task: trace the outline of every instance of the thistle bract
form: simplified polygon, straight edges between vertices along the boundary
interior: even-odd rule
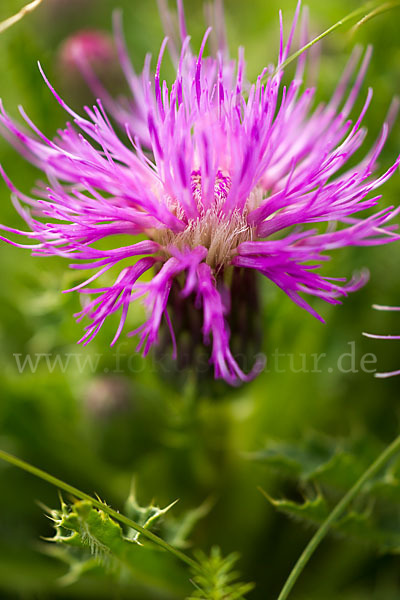
[[[46,174],[49,187],[36,190],[34,199],[21,193],[3,172],[17,209],[30,230],[2,229],[38,241],[32,246],[10,242],[31,249],[34,255],[60,255],[70,260],[71,269],[93,270],[92,276],[72,289],[90,295],[77,319],[91,319],[80,342],[89,343],[111,313],[120,312],[120,323],[112,343],[120,337],[131,303],[142,299],[148,312],[147,320],[129,335],[139,336],[138,349],[145,354],[158,342],[161,323],[166,323],[175,347],[176,298],[197,312],[196,328],[209,348],[215,376],[233,384],[251,379],[263,366],[259,360],[249,372],[241,367],[230,347],[230,324],[243,325],[243,318],[231,314],[231,307],[246,304],[246,285],[234,286],[244,271],[267,277],[301,307],[322,320],[303,296],[315,296],[333,304],[366,281],[363,275],[348,281],[321,276],[319,271],[328,251],[347,246],[380,244],[396,239],[389,221],[398,211],[390,208],[367,214],[363,212],[376,206],[379,198],[375,192],[397,169],[400,158],[383,174],[375,175],[376,162],[386,140],[396,107],[391,111],[378,139],[354,168],[345,165],[362,144],[366,133],[361,124],[373,93],[369,89],[360,115],[354,121],[348,120],[364,78],[371,52],[354,51],[329,103],[313,106],[314,89],[303,86],[306,54],[300,56],[293,81],[282,87],[283,68],[292,44],[300,12],[298,5],[288,39],[284,39],[282,23],[277,66],[266,66],[252,85],[246,80],[244,54],[240,48],[237,61],[230,58],[225,39],[220,2],[215,5],[216,27],[207,29],[197,55],[193,53],[186,29],[182,2],[178,0],[179,36],[172,34],[172,18],[163,1],[159,6],[170,37],[163,42],[153,75],[149,56],[140,75],[135,73],[128,57],[117,17],[116,36],[120,60],[133,96],[131,100],[116,102],[93,76],[91,82],[103,97],[82,116],[70,109],[41,72],[53,95],[74,120],[50,140],[20,111],[32,132],[15,123],[1,106],[1,124],[22,155]],[[168,44],[177,75],[171,86],[161,80],[160,68]],[[97,288],[93,281],[123,261],[125,266],[121,267],[113,285]],[[121,247],[112,242],[117,234],[132,235],[132,243]],[[106,113],[111,113],[123,128],[127,139],[116,132]],[[300,44],[307,42],[307,24],[304,16],[300,28]],[[209,36],[214,35],[215,55],[205,56]],[[107,239],[110,250],[99,249],[97,242]],[[143,282],[143,274],[154,274]],[[326,223],[326,230],[314,226]]]

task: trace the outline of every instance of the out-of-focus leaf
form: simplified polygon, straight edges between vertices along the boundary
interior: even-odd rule
[[[50,546],[47,544],[43,544],[40,548],[43,553],[65,563],[69,567],[69,571],[58,580],[60,584],[66,586],[71,585],[79,581],[79,579],[87,573],[91,572],[102,569],[97,558],[89,555],[85,558],[80,554],[71,552],[69,548],[60,545],[54,546]]]
[[[270,441],[263,449],[250,455],[251,459],[259,461],[271,467],[279,469],[279,473],[291,478],[295,478],[304,483],[313,482],[342,490],[348,489],[362,474],[379,451],[374,440],[365,437],[355,441],[341,440],[314,433],[298,443]],[[370,482],[366,489],[374,488],[377,494],[387,495],[400,500],[400,487],[398,479],[398,474],[400,470],[400,461],[389,465],[379,478]]]
[[[383,552],[400,554],[400,514],[395,518],[389,518],[384,515],[378,514],[369,507],[362,512],[351,510],[343,517],[333,524],[333,530],[347,536],[356,538],[376,547]],[[313,499],[308,499],[303,503],[299,503],[289,500],[277,500],[270,497],[264,492],[265,496],[278,511],[296,519],[300,519],[317,526],[324,522],[331,512],[331,507],[325,498],[320,493]]]
[[[305,442],[301,444],[293,444],[286,442],[270,441],[265,448],[252,454],[251,458],[276,468],[283,474],[298,477],[304,480],[312,479],[322,468],[327,466],[334,459],[336,452],[336,447],[320,436],[312,436]]]
[[[168,519],[165,524],[165,538],[169,543],[175,547],[183,549],[191,545],[189,540],[188,542],[188,537],[197,523],[207,515],[213,506],[213,499],[208,499],[199,506],[193,509],[186,511],[180,518]]]
[[[376,443],[367,436],[355,442],[338,441],[321,435],[313,434],[301,443],[269,443],[266,448],[251,456],[270,466],[277,467],[287,476],[298,482],[302,490],[306,489],[308,493],[305,502],[300,503],[285,499],[281,500],[272,499],[264,491],[263,493],[277,510],[293,517],[318,525],[326,519],[340,496],[355,483],[364,472],[371,460],[370,454]],[[384,552],[396,553],[400,552],[400,460],[395,460],[388,464],[379,475],[366,484],[354,507],[333,526],[335,530],[345,535],[360,539]],[[318,489],[318,493],[313,497],[309,497],[310,484]]]

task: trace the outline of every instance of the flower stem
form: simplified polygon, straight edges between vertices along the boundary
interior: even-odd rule
[[[400,2],[398,0],[394,0],[382,4],[379,2],[370,2],[355,10],[345,16],[291,55],[276,69],[275,74],[288,66],[292,62],[298,58],[301,54],[328,35],[348,22],[358,17],[362,17],[357,23],[355,27],[356,28],[379,14],[400,6]]]
[[[106,513],[113,518],[118,521],[137,531],[149,540],[160,547],[169,552],[192,568],[197,567],[197,562],[182,552],[175,548],[159,537],[129,518],[118,512],[99,500],[94,498],[71,485],[32,465],[0,449],[0,459],[5,461],[35,476],[80,499],[89,501],[92,505]]]
[[[377,474],[387,461],[400,451],[400,434],[382,453],[365,472],[336,506],[314,535],[304,550],[291,572],[277,600],[286,600],[298,578],[314,552],[328,532],[333,523],[340,517],[348,506],[361,490],[367,481]]]
[[[35,9],[41,4],[42,0],[34,0],[28,4],[21,9],[18,13],[0,23],[0,33],[1,33],[19,21],[27,14]]]

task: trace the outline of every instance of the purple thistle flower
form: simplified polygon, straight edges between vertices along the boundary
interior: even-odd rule
[[[94,274],[72,289],[93,296],[76,317],[91,319],[80,342],[89,343],[111,313],[122,312],[113,345],[121,334],[130,304],[141,298],[149,316],[141,327],[127,335],[139,335],[139,348],[145,355],[158,340],[162,323],[167,323],[175,347],[175,315],[170,316],[173,295],[192,305],[202,319],[201,329],[205,344],[210,344],[215,376],[233,384],[252,379],[263,367],[261,360],[246,375],[230,348],[230,305],[238,299],[232,296],[230,283],[241,269],[264,275],[284,291],[295,303],[323,321],[302,295],[315,296],[333,304],[365,283],[365,274],[347,281],[325,277],[318,272],[329,251],[347,246],[377,245],[397,239],[388,221],[399,212],[391,207],[366,216],[357,214],[376,206],[380,197],[374,193],[397,170],[400,158],[381,176],[373,174],[396,111],[394,104],[376,142],[357,166],[342,170],[362,144],[367,131],[360,125],[373,95],[370,88],[360,115],[354,122],[348,119],[361,87],[372,49],[366,51],[352,86],[350,82],[360,60],[360,50],[355,50],[329,103],[313,107],[314,88],[303,89],[305,54],[300,55],[295,77],[288,87],[282,87],[282,65],[290,51],[300,10],[298,5],[288,39],[284,42],[282,23],[277,67],[265,67],[253,85],[246,81],[244,55],[240,48],[237,62],[229,57],[222,24],[221,2],[215,4],[217,19],[215,57],[203,56],[211,29],[207,29],[197,56],[191,52],[181,0],[177,0],[180,40],[172,33],[172,19],[164,1],[160,0],[161,13],[170,39],[163,41],[153,76],[148,55],[142,75],[136,75],[129,60],[118,20],[116,37],[120,60],[134,99],[126,104],[113,100],[88,68],[87,76],[102,98],[81,117],[65,104],[40,70],[53,95],[74,120],[51,141],[19,110],[33,134],[14,122],[0,105],[0,119],[7,136],[23,156],[46,174],[49,186],[34,191],[34,199],[21,193],[1,170],[17,210],[29,227],[27,232],[2,226],[7,231],[38,242],[34,246],[10,242],[18,247],[31,248],[34,255],[59,255],[71,260],[71,269],[94,270]],[[171,86],[160,80],[160,68],[167,42],[176,68],[176,78]],[[122,261],[126,261],[112,286],[89,288],[89,284]],[[112,237],[118,233],[142,237],[124,247],[112,247]],[[120,141],[102,105],[124,126],[128,142]],[[305,16],[301,26],[300,45],[307,41],[307,25]],[[95,243],[106,238],[110,243],[109,251],[97,248]],[[139,281],[142,275],[155,269],[151,281]],[[327,223],[324,233],[309,225]],[[246,300],[246,285],[238,290]]]

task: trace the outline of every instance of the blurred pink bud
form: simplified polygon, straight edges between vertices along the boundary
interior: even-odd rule
[[[132,389],[128,379],[120,376],[109,375],[107,376],[99,376],[93,379],[89,384],[84,395],[84,405],[88,413],[94,418],[101,420],[129,412],[132,407],[131,402]]]
[[[115,46],[112,38],[108,33],[96,30],[81,30],[69,37],[62,43],[59,53],[59,60],[62,68],[68,72],[81,71],[88,65],[96,71],[106,68],[111,65],[116,64],[117,58]]]
[[[106,32],[98,30],[81,30],[66,38],[60,47],[57,59],[57,72],[62,74],[61,84],[66,95],[80,104],[92,104],[96,97],[104,98],[107,94],[106,89],[111,89],[118,92],[124,90],[124,81],[118,59],[117,52],[112,36]]]

